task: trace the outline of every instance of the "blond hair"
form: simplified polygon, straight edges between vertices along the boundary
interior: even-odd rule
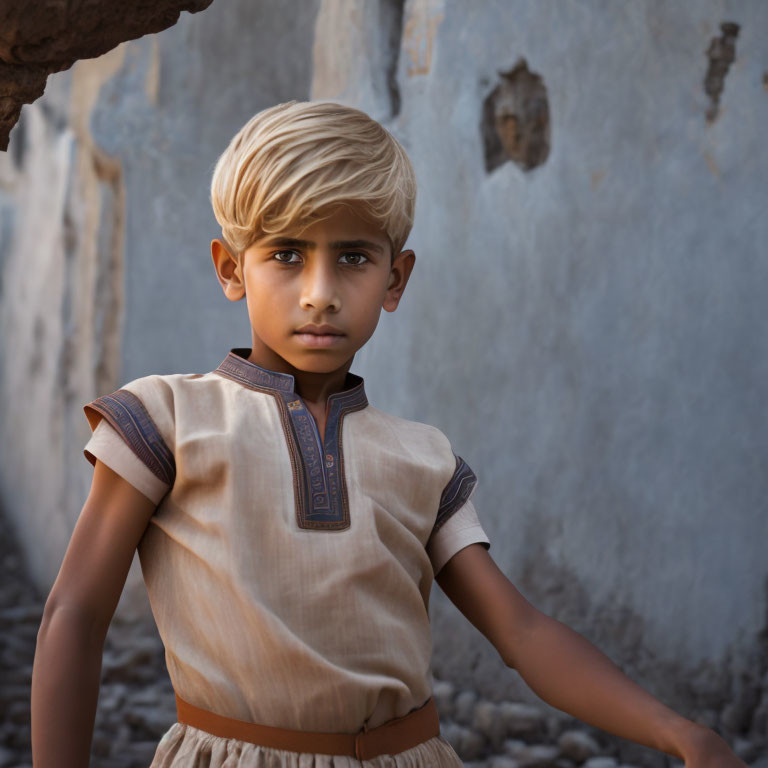
[[[299,225],[303,228],[323,218],[319,212],[337,204],[347,204],[359,209],[385,232],[391,248],[391,259],[400,252],[412,228],[416,194],[415,174],[411,162],[402,146],[384,127],[360,110],[327,101],[290,101],[266,109],[253,116],[233,138],[216,163],[211,184],[211,203],[224,239],[234,254],[238,256],[261,237],[281,233]]]

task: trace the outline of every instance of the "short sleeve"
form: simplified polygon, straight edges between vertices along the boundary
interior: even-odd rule
[[[162,385],[155,381],[158,377],[143,377],[110,394],[100,397],[84,406],[85,415],[93,432],[91,439],[84,449],[85,458],[93,465],[97,458],[123,477],[149,498],[157,503],[173,485],[176,473],[175,459],[156,423],[145,404],[146,399],[155,413],[166,426],[166,430],[173,438],[172,429],[168,427],[168,406],[162,396]]]
[[[157,477],[137,456],[106,419],[101,419],[84,449],[84,454],[92,465],[98,459],[107,466],[122,477],[148,498],[156,505],[168,491],[171,486]]]
[[[454,554],[472,543],[480,543],[488,549],[490,542],[479,520],[473,503],[470,499],[477,484],[477,477],[471,469],[461,457],[454,454],[456,463],[454,473],[442,493],[434,526],[426,547],[435,576]]]

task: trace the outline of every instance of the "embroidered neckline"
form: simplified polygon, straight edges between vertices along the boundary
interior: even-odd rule
[[[246,359],[252,350],[245,348],[233,348],[215,371],[222,376],[238,382],[246,387],[272,395],[277,403],[293,469],[297,524],[301,528],[325,531],[343,530],[350,527],[349,503],[344,470],[344,458],[342,442],[342,425],[344,417],[351,412],[366,408],[368,404],[362,377],[348,372],[346,382],[350,387],[327,397],[324,442],[320,437],[316,423],[303,400],[295,391],[295,380],[293,375],[266,369]]]
[[[295,395],[295,377],[291,374],[269,370],[246,359],[251,352],[251,348],[233,348],[215,370],[229,377],[261,388]],[[329,395],[327,399],[329,404],[335,399],[341,399],[344,405],[363,407],[368,404],[364,386],[364,379],[356,374],[348,372],[346,382],[348,386],[343,390]]]

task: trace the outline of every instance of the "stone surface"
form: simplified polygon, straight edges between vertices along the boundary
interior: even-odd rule
[[[584,762],[582,768],[616,768],[617,762],[613,757],[599,756],[594,756]]]
[[[531,736],[541,731],[544,725],[544,718],[542,710],[538,707],[518,702],[503,702],[497,709],[497,716],[503,724],[505,733],[514,736]]]
[[[32,102],[43,94],[48,74],[70,68],[76,59],[99,57],[124,41],[161,31],[176,23],[182,10],[196,13],[208,7],[213,0],[164,0],[157,2],[142,0],[114,3],[103,0],[87,0],[81,3],[70,0],[49,0],[44,3],[17,3],[7,2],[0,4],[0,150],[6,150],[10,131],[17,121],[23,104]]]
[[[514,734],[510,731],[508,721],[500,714],[500,706],[492,702],[486,701],[481,701],[476,704],[473,718],[472,727],[486,737],[494,751],[499,751],[506,737]]]
[[[449,720],[454,718],[454,712],[455,688],[449,681],[435,681],[433,685],[433,694],[440,717]]]
[[[518,759],[527,746],[525,741],[518,739],[506,739],[503,745],[504,751],[508,756]]]
[[[475,691],[469,690],[461,690],[456,697],[454,707],[454,712],[456,721],[463,724],[470,724],[474,718],[475,707],[477,703],[477,695]]]
[[[520,763],[513,758],[506,756],[497,756],[488,761],[488,768],[520,768]]]
[[[443,735],[449,742],[462,760],[472,761],[484,756],[486,752],[485,745],[485,739],[481,734],[469,728],[457,723],[449,723],[441,727],[441,731]]]
[[[534,744],[524,748],[517,758],[520,764],[521,768],[555,768],[555,763],[559,755],[559,750],[555,745]]]
[[[163,646],[155,629],[150,624],[132,622],[116,617],[111,624],[105,641],[100,690],[92,743],[91,765],[95,768],[134,768],[151,763],[158,740],[176,719],[175,702],[165,666]],[[0,508],[0,623],[4,644],[0,668],[0,723],[0,768],[17,768],[23,765],[32,766],[31,742],[30,689],[37,633],[42,619],[44,599],[36,589],[22,560],[13,554],[17,544],[7,518]],[[124,677],[125,660],[132,659],[132,671],[127,683],[115,682],[117,678]]]
[[[570,730],[561,734],[558,744],[562,754],[567,757],[578,762],[582,762],[597,755],[599,751],[599,745],[595,739],[587,733],[583,731]]]

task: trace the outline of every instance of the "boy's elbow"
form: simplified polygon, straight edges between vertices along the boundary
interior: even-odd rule
[[[523,661],[529,649],[535,646],[537,633],[542,627],[544,622],[552,621],[551,617],[537,609],[529,603],[525,610],[518,610],[515,616],[515,624],[504,636],[502,641],[495,646],[504,664],[508,667],[519,671],[523,665]]]
[[[105,640],[108,626],[85,610],[73,603],[57,599],[55,595],[51,594],[45,604],[37,636],[37,646],[41,646],[51,635],[58,635],[62,632],[73,635],[81,642],[96,646],[102,646]]]

